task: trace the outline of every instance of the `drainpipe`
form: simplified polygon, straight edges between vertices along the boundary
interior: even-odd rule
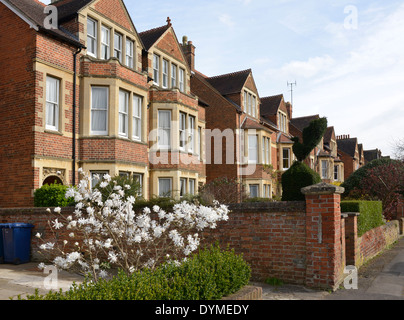
[[[79,47],[79,49],[74,53],[73,54],[73,67],[74,71],[73,86],[73,130],[72,151],[72,158],[73,162],[72,167],[72,185],[75,186],[76,184],[76,90],[76,86],[77,70],[76,72],[77,66],[77,55],[82,51],[83,47]]]

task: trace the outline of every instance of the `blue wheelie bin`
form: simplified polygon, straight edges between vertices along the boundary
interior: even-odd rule
[[[2,228],[4,256],[4,263],[16,264],[16,265],[30,262],[31,240],[31,230],[34,226],[32,224],[18,223],[10,223]]]
[[[0,264],[3,264],[4,262],[4,251],[3,238],[2,229],[8,226],[8,224],[0,224]]]

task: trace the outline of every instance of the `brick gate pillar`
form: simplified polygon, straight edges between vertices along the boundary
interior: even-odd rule
[[[355,266],[359,263],[358,259],[359,259],[358,235],[357,225],[359,213],[344,213],[345,227],[346,252],[346,265]]]
[[[341,225],[340,195],[344,192],[344,188],[324,183],[316,184],[302,189],[302,193],[305,195],[306,203],[306,285],[311,287],[336,290],[343,279],[345,264],[345,232]]]

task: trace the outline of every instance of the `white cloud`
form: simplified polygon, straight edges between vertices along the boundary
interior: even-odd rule
[[[230,28],[232,28],[235,24],[232,18],[232,17],[227,14],[221,14],[219,17],[219,21],[223,24]]]

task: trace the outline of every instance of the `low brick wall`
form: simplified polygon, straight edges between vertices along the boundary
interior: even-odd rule
[[[276,278],[298,284],[303,284],[305,280],[306,264],[306,239],[305,202],[270,202],[268,203],[248,203],[230,206],[231,211],[229,221],[220,223],[216,229],[203,234],[206,242],[211,243],[218,241],[224,247],[228,245],[239,254],[243,254],[244,259],[252,266],[252,279],[256,281],[263,281],[269,278]]]
[[[39,246],[45,242],[57,242],[62,243],[64,239],[70,240],[68,232],[65,228],[58,233],[57,238],[50,228],[48,221],[54,220],[57,216],[52,213],[48,213],[45,208],[20,208],[16,209],[0,209],[0,223],[28,223],[35,226],[32,230],[31,251],[31,260],[35,262],[44,260],[43,253],[40,253]],[[67,216],[73,214],[75,208],[63,208],[63,214]],[[34,236],[38,233],[42,235],[41,240]],[[69,249],[69,244],[73,246],[71,240],[66,248]]]
[[[400,238],[401,234],[400,225],[403,221],[394,220],[384,225],[366,232],[362,237],[358,237],[358,250],[356,263],[357,267],[361,266],[367,261],[373,258],[394,243]]]

